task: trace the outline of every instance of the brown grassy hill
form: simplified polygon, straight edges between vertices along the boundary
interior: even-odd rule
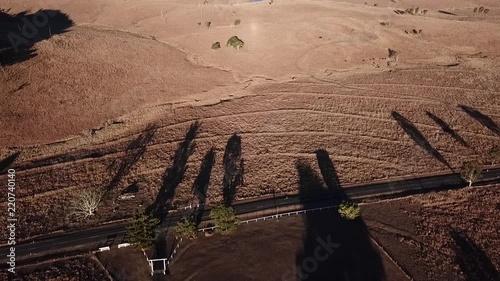
[[[76,27],[71,31],[61,35],[56,35],[35,45],[37,56],[25,62],[4,68],[4,73],[0,77],[0,101],[3,109],[0,114],[1,146],[18,146],[27,144],[51,142],[89,129],[98,127],[105,121],[128,113],[139,108],[152,105],[178,102],[190,95],[207,91],[219,85],[231,84],[233,80],[230,73],[216,69],[195,65],[186,59],[186,54],[157,41],[123,32],[84,27]]]

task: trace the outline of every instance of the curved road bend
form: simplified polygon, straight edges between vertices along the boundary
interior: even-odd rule
[[[94,245],[94,249],[101,247],[115,245],[126,241],[125,235],[126,231],[125,224],[111,224],[113,225],[104,226],[72,233],[64,234],[49,238],[44,238],[31,242],[16,244],[16,260],[27,258],[32,254],[36,255],[50,252],[67,250],[82,245]],[[346,195],[353,199],[364,197],[377,197],[392,194],[398,194],[417,193],[448,189],[460,188],[465,186],[464,182],[457,173],[427,177],[408,179],[390,182],[360,185],[351,187],[344,189]],[[299,196],[295,194],[296,195],[284,196],[234,205],[237,214],[242,214],[298,204],[301,203]],[[496,183],[500,182],[500,168],[484,171],[480,183]],[[309,208],[328,206],[335,202],[339,202],[339,197],[326,197],[313,199],[308,202]],[[159,231],[167,230],[169,226],[175,226],[181,215],[177,213],[168,217],[161,225]],[[10,246],[2,246],[0,249],[0,260],[2,263],[7,260],[6,256]],[[202,220],[208,220],[210,209],[204,211]]]

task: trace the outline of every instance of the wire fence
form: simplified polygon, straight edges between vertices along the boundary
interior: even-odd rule
[[[320,211],[328,209],[336,208],[339,206],[337,205],[330,205],[332,206],[321,207],[317,208],[300,210],[288,212],[280,213],[272,215],[264,216],[256,218],[241,221],[239,224],[255,222],[256,222],[268,219],[277,219],[285,216],[296,215],[305,213],[309,212]],[[198,229],[199,232],[203,232],[211,230],[215,230],[216,226],[210,226],[212,227],[207,227]]]

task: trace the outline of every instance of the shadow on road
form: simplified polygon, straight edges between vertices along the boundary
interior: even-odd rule
[[[22,152],[17,152],[13,154],[0,161],[0,174],[4,174],[7,173],[8,168],[13,164],[20,154]]]
[[[130,142],[126,149],[126,154],[120,161],[116,161],[108,167],[108,171],[116,170],[112,179],[108,185],[106,191],[109,194],[115,187],[119,185],[123,177],[127,175],[132,167],[139,161],[146,151],[147,146],[152,139],[157,130],[154,125],[149,125],[144,132],[140,134],[137,138]]]
[[[452,129],[450,125],[446,123],[446,122],[435,115],[428,111],[426,111],[427,116],[432,119],[435,123],[439,125],[443,131],[444,132],[448,134],[454,139],[462,145],[466,147],[470,147],[469,146],[465,140],[453,129]]]
[[[459,105],[460,108],[471,117],[473,118],[497,135],[499,135],[500,137],[500,129],[499,125],[488,116],[473,108],[468,106],[463,105]]]
[[[154,216],[162,220],[164,219],[166,214],[165,211],[168,210],[170,202],[174,198],[176,187],[182,182],[187,166],[188,157],[191,156],[195,149],[194,139],[196,138],[200,124],[198,121],[191,124],[191,125],[183,141],[179,145],[173,157],[173,162],[170,168],[167,168],[163,177],[162,185],[154,202],[149,206],[147,211],[148,213],[152,212]]]
[[[238,185],[243,184],[243,180],[244,168],[242,156],[241,137],[234,133],[229,139],[226,146],[223,158],[224,171],[223,186],[223,198],[225,206],[230,206],[235,197],[237,190]]]
[[[474,281],[478,280],[485,281],[496,281],[500,280],[500,275],[493,264],[481,248],[465,234],[453,229],[450,234],[454,241],[455,260],[464,274],[467,281]]]
[[[385,273],[381,257],[372,244],[367,227],[361,217],[350,221],[340,218],[336,208],[326,210],[309,212],[304,215],[304,221],[306,228],[303,243],[303,249],[296,254],[296,261],[295,272],[289,272],[282,276],[282,280],[343,280],[348,281],[375,280],[385,280]],[[337,198],[332,200],[332,205],[338,204],[343,198],[338,195],[338,190],[323,186],[320,178],[311,166],[300,158],[296,164],[298,174],[299,194],[302,203],[306,209],[316,207],[310,197],[327,196],[337,196]],[[318,165],[322,166],[322,174],[326,176],[324,182],[335,188],[341,188],[335,170],[327,152],[323,150],[317,150]]]
[[[198,198],[199,206],[195,211],[196,223],[197,227],[201,222],[202,217],[205,209],[205,204],[209,187],[211,174],[213,167],[215,163],[215,151],[213,147],[205,154],[202,162],[199,173],[194,183],[193,187],[193,191]]]
[[[449,164],[441,154],[431,145],[420,131],[416,127],[413,123],[398,113],[393,111],[392,114],[393,118],[397,121],[400,126],[405,132],[407,135],[411,137],[413,141],[428,153],[435,157],[438,160],[447,167],[454,172],[453,168]]]
[[[0,9],[0,64],[3,66],[11,65],[28,60],[36,56],[36,50],[34,46],[37,42],[48,39],[54,35],[66,32],[74,23],[68,15],[57,10],[40,10],[34,13],[30,13],[26,11],[15,14],[10,14],[8,10],[4,10]]]

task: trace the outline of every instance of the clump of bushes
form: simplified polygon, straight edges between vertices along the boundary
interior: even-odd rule
[[[356,204],[352,202],[345,201],[340,204],[338,211],[341,217],[348,220],[353,220],[360,216],[360,207]]]
[[[233,36],[227,40],[227,46],[231,46],[237,49],[238,50],[244,46],[244,42],[239,38],[237,36]]]
[[[192,215],[183,216],[179,222],[178,222],[176,230],[178,236],[185,237],[190,238],[188,239],[193,239],[197,237],[197,230],[195,216],[191,214]]]
[[[485,13],[485,14],[489,13],[490,10],[489,9],[485,9],[484,6],[479,6],[481,7],[475,7],[473,10],[474,13]]]

